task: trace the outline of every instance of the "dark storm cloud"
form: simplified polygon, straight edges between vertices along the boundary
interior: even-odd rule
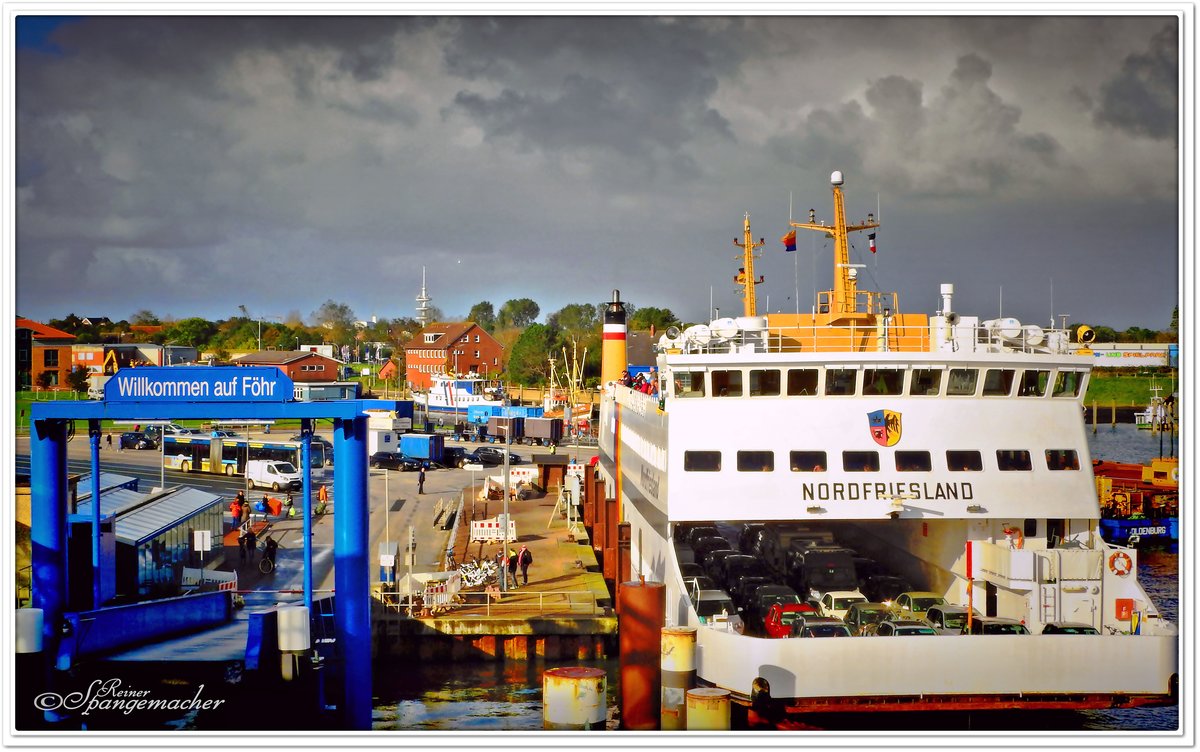
[[[1178,28],[1173,22],[1154,36],[1147,51],[1128,55],[1124,60],[1119,74],[1101,86],[1099,106],[1095,114],[1096,122],[1134,134],[1157,139],[1173,139],[1177,128],[1178,54]]]
[[[736,29],[717,34],[700,22],[605,18],[567,26],[555,19],[495,19],[488,23],[462,24],[445,58],[450,71],[484,83],[501,82],[504,88],[495,95],[465,89],[456,96],[454,105],[482,126],[490,138],[513,138],[524,147],[555,151],[597,148],[641,158],[656,150],[676,151],[703,134],[733,139],[728,121],[708,104],[722,76],[736,69],[743,56],[730,41],[741,36]]]
[[[799,137],[776,137],[771,144],[773,151],[798,166],[822,160],[857,168],[869,160],[872,171],[880,175],[882,187],[908,194],[939,196],[986,195],[1012,187],[1054,167],[1061,147],[1050,134],[1021,130],[1021,108],[1003,100],[991,87],[993,64],[974,53],[961,56],[937,96],[925,100],[923,82],[893,74],[870,82],[863,96],[869,111],[855,100],[810,112]]]

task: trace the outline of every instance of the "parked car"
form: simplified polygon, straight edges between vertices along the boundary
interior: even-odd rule
[[[1014,619],[1001,617],[987,617],[981,616],[972,618],[971,626],[969,631],[963,626],[962,634],[979,635],[1026,635],[1031,633],[1026,626]]]
[[[685,579],[696,576],[704,576],[704,569],[698,564],[694,562],[684,562],[679,564],[679,569],[681,576]]]
[[[803,638],[842,637],[852,637],[851,629],[839,619],[828,617],[805,617],[796,636]]]
[[[806,616],[817,616],[817,608],[807,603],[773,603],[767,610],[763,618],[763,631],[768,638],[785,638],[793,635],[793,625],[798,621],[802,622]]]
[[[739,552],[737,555],[725,558],[721,564],[721,579],[727,591],[733,593],[734,582],[739,578],[745,576],[767,576],[768,572],[757,558]]]
[[[952,604],[930,606],[926,612],[925,621],[941,634],[960,634],[966,624],[968,611],[966,607]],[[978,613],[972,617],[978,619]]]
[[[119,441],[120,448],[125,449],[132,449],[145,450],[158,448],[158,442],[152,437],[142,432],[126,432],[121,434]]]
[[[705,556],[702,564],[705,569],[705,573],[715,581],[722,584],[724,583],[724,561],[728,558],[742,555],[736,549],[728,548],[710,550]]]
[[[705,560],[709,553],[718,549],[725,550],[732,550],[728,541],[724,538],[720,536],[704,536],[696,540],[692,548],[695,563],[704,566]]]
[[[1069,622],[1052,622],[1044,625],[1041,634],[1064,634],[1087,635],[1095,635],[1099,634],[1098,630],[1094,627],[1086,624]]]
[[[868,626],[874,625],[887,619],[890,615],[889,608],[886,604],[864,601],[851,604],[843,619],[854,635],[862,635]]]
[[[747,610],[751,605],[751,596],[754,591],[761,586],[771,584],[773,582],[770,578],[759,575],[750,574],[734,577],[727,588],[736,604]]]
[[[717,589],[716,585],[710,578],[702,574],[684,578],[684,583],[688,596],[694,603],[696,602],[700,591]]]
[[[889,619],[867,627],[864,634],[878,636],[937,636],[938,632],[924,622],[907,619]]]
[[[934,592],[928,591],[910,591],[899,594],[892,603],[892,613],[894,617],[900,619],[923,620],[927,611],[933,605],[947,605],[946,599]]]
[[[722,590],[700,590],[698,595],[695,607],[702,624],[743,634],[744,624],[733,603],[726,592]]]
[[[824,594],[820,601],[820,612],[822,616],[830,617],[843,620],[847,611],[853,603],[867,602],[866,597],[860,592],[856,590],[850,591],[830,591]]]
[[[451,446],[444,448],[442,460],[441,464],[447,467],[456,467],[461,468],[467,464],[484,464],[476,451],[469,451],[464,447]]]
[[[744,612],[751,623],[757,626],[763,625],[765,618],[770,607],[775,603],[800,604],[804,602],[796,591],[787,585],[764,584],[748,592],[748,604]],[[812,612],[817,610],[815,606],[811,606]]]
[[[168,435],[189,435],[197,432],[192,429],[181,426],[175,423],[168,423],[163,425],[151,425],[146,427],[144,432],[148,435],[157,438],[159,434]]]
[[[405,472],[416,471],[421,467],[421,462],[398,452],[381,451],[371,455],[369,459],[369,466],[372,468],[405,471]]]
[[[861,585],[860,590],[867,598],[871,602],[885,603],[890,605],[896,596],[903,592],[914,590],[913,586],[905,579],[891,575],[875,575],[867,577]]]
[[[504,450],[496,447],[479,447],[475,450],[475,454],[478,458],[480,463],[486,465],[502,465],[504,462]],[[508,455],[510,464],[519,464],[521,460],[519,456],[509,451]]]
[[[710,524],[701,524],[687,530],[681,539],[690,547],[694,548],[696,544],[701,538],[708,537],[722,537],[719,529]]]

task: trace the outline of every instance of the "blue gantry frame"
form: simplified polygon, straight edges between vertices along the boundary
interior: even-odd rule
[[[68,426],[75,420],[88,420],[93,480],[99,477],[100,420],[153,421],[188,419],[235,421],[301,419],[304,478],[305,602],[312,610],[310,448],[313,420],[331,419],[334,427],[334,496],[337,504],[334,525],[336,614],[335,619],[337,643],[345,662],[344,718],[351,729],[370,730],[372,705],[370,570],[368,557],[367,410],[389,410],[411,419],[413,403],[363,399],[313,402],[279,401],[280,396],[290,397],[290,381],[273,368],[258,369],[245,367],[147,368],[130,369],[154,383],[159,376],[168,381],[186,372],[209,372],[209,382],[216,383],[218,374],[240,379],[255,375],[278,384],[284,393],[264,402],[260,395],[226,394],[222,399],[193,401],[176,393],[164,400],[161,389],[143,395],[127,394],[100,401],[41,402],[31,406],[31,473],[33,606],[44,611],[44,647],[46,656],[56,657],[66,599],[67,447]],[[99,536],[99,520],[94,520],[94,536]]]

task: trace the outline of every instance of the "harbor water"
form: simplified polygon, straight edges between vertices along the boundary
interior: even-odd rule
[[[609,708],[619,705],[619,663],[615,656],[610,660],[559,664],[532,661],[525,663],[378,665],[373,722],[374,730],[529,731],[542,729],[541,672],[557,665],[588,665],[607,670]],[[924,731],[1070,732],[1075,731],[1172,731],[1179,728],[1178,706],[1098,711],[831,714],[812,717],[806,722],[815,729],[844,733],[893,731],[917,733]],[[1170,437],[1137,430],[1132,424],[1098,425],[1094,435],[1088,426],[1089,445],[1094,459],[1131,462],[1143,462],[1160,455],[1160,439],[1164,454],[1170,454]],[[1174,550],[1148,550],[1139,553],[1139,577],[1165,619],[1178,623],[1178,553]]]

